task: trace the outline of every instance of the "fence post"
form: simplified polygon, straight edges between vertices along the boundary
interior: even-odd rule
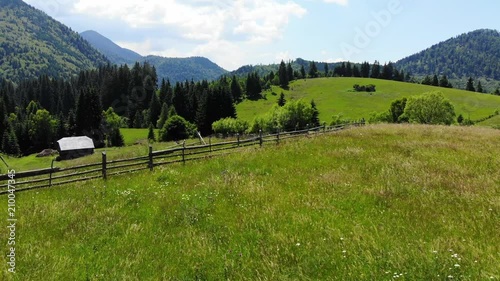
[[[263,142],[263,134],[262,130],[259,130],[259,139],[260,145],[262,148]]]
[[[182,153],[182,159],[184,165],[185,163],[185,141],[183,142]]]
[[[149,147],[149,155],[148,153],[149,158],[149,162],[148,164],[150,171],[153,171],[153,148],[151,144]]]
[[[210,134],[209,139],[209,144],[210,154],[212,151],[212,144],[211,140],[212,136]]]
[[[53,164],[55,160],[54,158],[51,163],[51,168],[49,178],[49,187],[53,186],[52,185],[52,178],[53,168]]]
[[[323,132],[326,133],[326,122],[324,122],[323,125]]]
[[[104,180],[107,180],[107,157],[106,152],[102,152],[102,175]]]
[[[277,144],[281,143],[280,142],[280,131],[278,128],[277,137]]]
[[[240,135],[241,134],[237,133],[237,146],[240,147]]]

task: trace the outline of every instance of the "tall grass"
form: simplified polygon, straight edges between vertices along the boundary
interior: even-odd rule
[[[262,149],[254,148],[227,157],[156,168],[153,173],[128,174],[122,177],[18,194],[17,265],[18,273],[12,275],[3,270],[0,274],[0,280],[315,280],[485,280],[500,278],[499,236],[500,184],[500,131],[481,128],[376,125],[275,145],[269,144]],[[7,237],[7,229],[1,227],[0,236]],[[5,254],[0,262],[6,264]],[[0,213],[6,218],[6,209]]]

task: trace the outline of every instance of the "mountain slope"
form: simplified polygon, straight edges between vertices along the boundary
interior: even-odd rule
[[[108,58],[113,64],[121,65],[122,64],[132,64],[139,61],[143,58],[140,54],[125,48],[119,46],[109,39],[95,31],[91,30],[80,33],[80,35],[85,39],[95,48]]]
[[[168,79],[172,82],[182,82],[186,80],[192,80],[196,81],[205,80],[214,80],[227,73],[227,71],[208,59],[203,57],[177,58],[168,58],[157,56],[148,56],[143,58],[143,61],[146,61],[155,66],[159,79],[163,78]]]
[[[172,82],[183,82],[187,80],[192,80],[196,81],[205,80],[214,80],[227,73],[227,71],[208,59],[203,57],[177,58],[170,58],[152,55],[144,57],[133,51],[121,47],[109,39],[100,34],[95,31],[86,31],[81,34],[91,45],[102,53],[114,64],[127,64],[131,66],[136,62],[147,62],[154,66],[160,81],[163,79],[168,79]]]
[[[487,78],[500,80],[500,33],[495,30],[482,29],[455,37],[435,45],[421,52],[403,59],[397,62],[396,66],[417,76],[438,74],[444,74],[453,79],[458,79],[471,76],[477,78]]]
[[[0,76],[14,81],[36,77],[43,74],[55,77],[69,77],[84,69],[89,69],[108,62],[106,58],[95,49],[77,33],[38,10],[26,4],[20,0],[0,0]]]

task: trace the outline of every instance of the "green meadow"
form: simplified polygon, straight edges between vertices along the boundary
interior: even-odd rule
[[[500,222],[500,130],[478,127],[398,125],[372,125],[314,137],[297,139],[246,150],[220,158],[159,167],[155,170],[47,189],[18,193],[16,197],[16,274],[7,273],[6,254],[0,256],[0,280],[498,280],[500,276],[499,234]],[[0,196],[5,202],[0,214],[7,219],[7,196]],[[7,227],[0,227],[0,237],[8,238]],[[8,253],[7,245],[3,242],[3,252]]]
[[[289,90],[284,90],[278,87],[274,87],[264,93],[265,99],[254,101],[247,100],[237,105],[237,117],[251,122],[255,117],[266,113],[277,101],[281,92],[285,94],[287,100],[299,99],[303,98],[308,101],[314,99],[320,112],[320,120],[329,123],[334,115],[341,115],[345,118],[356,120],[363,118],[368,119],[373,112],[380,112],[388,110],[390,105],[393,100],[420,94],[431,91],[439,91],[453,103],[457,115],[461,114],[466,118],[470,117],[473,121],[493,114],[496,110],[500,110],[500,96],[470,92],[456,89],[451,89],[415,84],[376,79],[358,78],[320,78],[294,81],[290,85]],[[353,84],[365,85],[372,84],[376,85],[376,93],[353,92]]]

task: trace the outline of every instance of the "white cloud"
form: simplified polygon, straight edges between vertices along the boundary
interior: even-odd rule
[[[95,21],[122,23],[122,30],[132,30],[134,34],[141,33],[140,38],[127,38],[121,37],[118,44],[144,55],[153,54],[167,56],[205,56],[226,68],[233,69],[262,55],[256,50],[282,39],[287,26],[293,18],[301,18],[307,13],[306,9],[292,0],[142,0],[46,0],[51,3],[65,3],[59,7],[52,7],[53,11],[57,10],[77,16],[84,16]],[[41,0],[26,0],[32,2],[45,3]],[[108,30],[107,35],[113,40],[113,35]],[[266,58],[274,59],[273,55],[267,55]]]
[[[347,6],[349,1],[350,0],[322,0],[327,3],[332,3],[344,6]]]

